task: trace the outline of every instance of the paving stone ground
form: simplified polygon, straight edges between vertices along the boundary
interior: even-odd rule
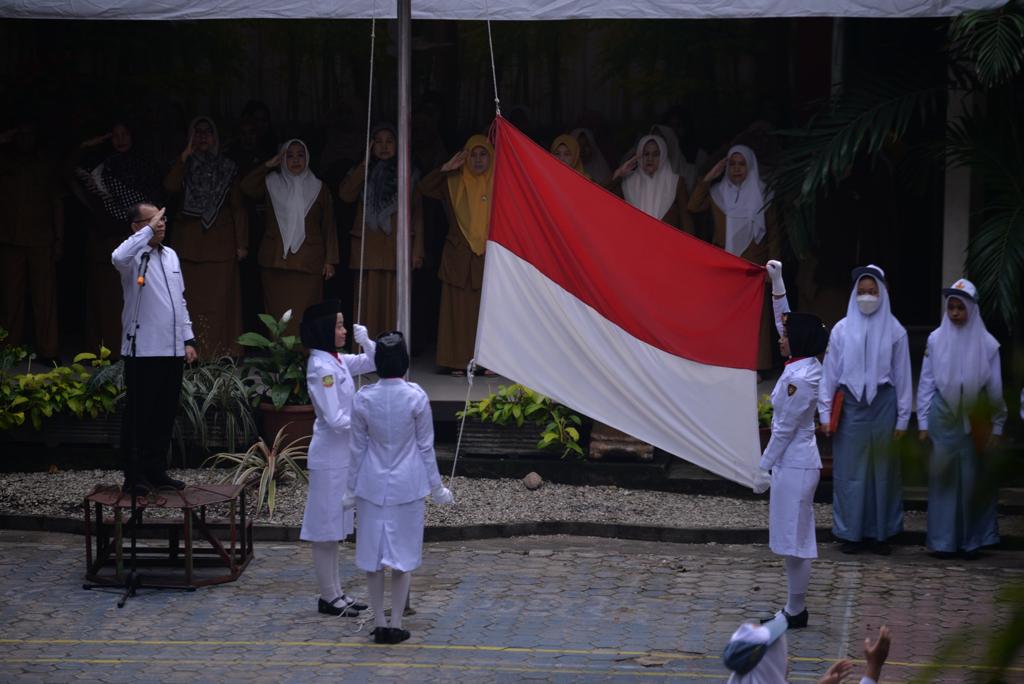
[[[741,621],[767,616],[785,600],[781,562],[763,546],[690,545],[568,537],[536,537],[425,545],[424,565],[412,579],[415,614],[405,619],[412,640],[399,646],[375,646],[358,620],[322,616],[315,612],[315,590],[309,547],[303,543],[257,544],[256,557],[239,582],[187,592],[144,590],[119,611],[114,594],[83,590],[84,540],[79,536],[0,531],[0,681],[9,682],[385,682],[713,682],[727,679],[718,657],[729,635]],[[943,640],[964,632],[982,640],[955,657],[954,667],[935,681],[964,682],[982,657],[984,638],[1008,620],[1009,609],[998,597],[1003,588],[1024,582],[1024,552],[995,551],[976,562],[934,560],[920,548],[899,547],[892,556],[844,556],[827,544],[813,567],[809,601],[811,626],[789,634],[792,682],[814,681],[837,656],[861,657],[863,639],[887,622],[895,635],[885,682],[911,681],[943,648]],[[349,591],[365,597],[364,580],[352,563],[352,547],[343,547],[343,576]],[[1017,662],[1010,681],[1024,682],[1024,663]]]

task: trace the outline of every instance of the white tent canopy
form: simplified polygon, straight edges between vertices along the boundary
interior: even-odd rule
[[[660,19],[802,17],[827,16],[838,17],[911,18],[953,16],[969,10],[990,9],[1004,5],[1006,0],[634,0],[627,2],[620,0],[412,0],[412,19],[483,20]],[[248,18],[279,19],[319,18],[326,19],[396,18],[396,2],[385,0],[0,0],[0,17],[22,19],[149,20],[200,20]]]

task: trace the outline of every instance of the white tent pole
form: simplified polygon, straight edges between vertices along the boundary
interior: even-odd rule
[[[411,81],[411,0],[397,0],[398,28],[398,195],[398,208],[396,261],[397,323],[411,352],[411,265],[410,250],[411,208],[410,184],[411,172],[411,144],[410,121],[411,99],[410,85]]]

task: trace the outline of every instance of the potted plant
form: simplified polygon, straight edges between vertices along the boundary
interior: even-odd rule
[[[475,419],[485,424],[489,423],[499,426],[522,428],[527,421],[535,426],[527,440],[527,444],[537,439],[534,450],[550,449],[559,451],[562,459],[571,454],[582,458],[585,453],[580,443],[582,419],[564,406],[520,384],[499,387],[498,391],[477,402],[472,402],[466,411],[456,415]],[[508,453],[516,450],[514,443],[523,441],[514,439]]]
[[[193,442],[207,452],[211,446],[226,447],[230,451],[236,451],[238,442],[249,443],[257,436],[257,428],[252,406],[257,378],[242,372],[237,363],[228,356],[217,360],[197,362],[186,368],[183,375],[180,402],[180,414],[175,424],[175,432],[182,454],[186,454],[185,441]]]
[[[257,352],[245,356],[241,363],[257,380],[257,392],[253,398],[253,404],[259,411],[264,436],[275,435],[286,426],[291,437],[311,436],[315,413],[310,400],[306,379],[306,353],[297,336],[284,334],[292,316],[290,308],[278,320],[268,314],[260,314],[259,318],[267,329],[267,336],[253,331],[245,333],[238,338],[238,343]]]
[[[233,464],[233,469],[223,480],[237,484],[258,485],[257,494],[254,504],[257,516],[262,510],[265,503],[272,519],[275,509],[278,484],[286,477],[294,477],[308,483],[308,477],[298,461],[306,461],[309,437],[303,436],[285,444],[287,424],[277,432],[273,441],[269,447],[263,439],[259,440],[242,453],[218,453],[208,459],[204,464],[216,467],[224,463]]]

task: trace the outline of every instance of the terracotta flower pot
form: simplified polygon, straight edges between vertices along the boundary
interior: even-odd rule
[[[279,430],[291,422],[286,431],[285,443],[304,436],[312,436],[315,413],[313,405],[286,405],[278,409],[271,402],[263,402],[258,405],[261,422],[261,433],[264,440],[269,444],[273,441]]]

